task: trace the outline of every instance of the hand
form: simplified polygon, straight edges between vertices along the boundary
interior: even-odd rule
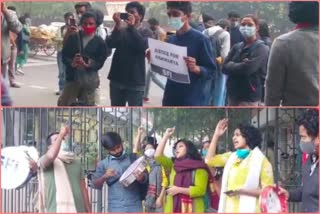
[[[150,62],[151,57],[151,53],[150,49],[147,49],[145,53],[145,57],[147,58],[148,62],[149,64]]]
[[[167,194],[174,196],[175,196],[175,195],[180,193],[179,188],[180,187],[175,186],[171,186],[173,187],[168,188],[166,192],[167,192]]]
[[[225,133],[228,128],[228,119],[223,119],[219,121],[216,127],[214,134],[214,136],[219,137],[220,137]]]
[[[69,133],[69,127],[67,126],[65,126],[61,128],[60,133],[61,136],[64,137]]]
[[[145,175],[144,177],[144,172],[142,171],[143,172],[139,171],[136,171],[132,174],[137,178],[135,179],[139,182],[143,182]]]
[[[138,130],[138,135],[141,136],[144,134],[145,134],[145,129],[143,127],[139,127]]]
[[[73,33],[77,33],[78,31],[78,27],[76,26],[68,26],[67,31],[68,34]]]
[[[125,21],[129,27],[134,27],[135,25],[135,19],[134,15],[133,15],[129,13],[128,14],[128,19],[126,20]]]
[[[116,171],[115,170],[110,168],[109,170],[108,168],[103,176],[105,178],[107,178],[112,177],[116,175]]]
[[[113,18],[113,19],[116,24],[116,25],[120,25],[121,23],[120,13],[118,12],[116,13],[114,13]]]
[[[156,200],[156,208],[161,208],[163,206],[163,202],[162,198],[158,197]]]
[[[29,164],[30,170],[34,173],[36,173],[38,169],[38,167],[37,162],[33,161],[35,160],[29,159]]]
[[[280,195],[284,194],[287,201],[289,198],[289,192],[285,189],[279,186],[276,185],[274,186],[278,188],[278,194]]]
[[[241,194],[241,190],[231,190],[227,191],[223,194],[225,194],[230,197],[237,196]]]
[[[175,130],[175,128],[167,128],[165,134],[166,137],[170,137],[174,134]]]
[[[189,70],[194,73],[196,74],[200,74],[200,67],[196,65],[196,59],[192,57],[184,57],[184,59]]]

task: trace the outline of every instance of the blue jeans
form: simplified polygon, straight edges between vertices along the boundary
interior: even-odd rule
[[[65,77],[66,67],[63,62],[62,59],[62,51],[58,51],[60,52],[57,52],[57,61],[59,73],[58,72],[58,76],[59,82],[58,80],[59,90],[61,92],[63,90],[65,82]]]
[[[214,87],[211,92],[213,97],[213,103],[209,103],[212,104],[214,106],[225,106],[226,96],[227,89],[226,88],[227,76],[220,71],[218,71],[216,77],[214,81]]]

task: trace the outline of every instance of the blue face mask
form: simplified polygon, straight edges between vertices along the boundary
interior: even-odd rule
[[[177,31],[182,28],[182,26],[185,24],[181,21],[181,17],[170,17],[168,23],[169,26],[173,28],[173,29]]]
[[[202,155],[201,153],[202,157],[206,157],[208,151],[206,150],[202,150]]]
[[[236,151],[236,155],[239,157],[237,158],[244,159],[249,155],[250,151],[249,149],[239,149]]]
[[[249,26],[245,25],[247,26],[240,26],[239,30],[244,37],[245,38],[250,38],[256,35],[256,27],[254,26]]]

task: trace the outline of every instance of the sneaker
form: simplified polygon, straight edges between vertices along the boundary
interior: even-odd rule
[[[60,95],[60,91],[59,90],[55,90],[55,95],[58,95],[56,96]]]
[[[145,97],[143,99],[144,102],[148,102],[149,100],[149,98]]]

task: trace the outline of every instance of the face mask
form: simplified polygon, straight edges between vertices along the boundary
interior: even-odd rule
[[[181,17],[171,17],[170,19],[169,17],[168,25],[173,28],[173,29],[177,31],[182,28],[182,27],[184,24],[185,23],[181,21]]]
[[[309,154],[310,154],[314,153],[315,149],[315,146],[313,141],[305,142],[300,141],[300,148],[302,151],[303,152]]]
[[[231,22],[230,24],[232,28],[233,26],[233,28],[238,26],[239,24],[239,22],[237,20],[236,22]]]
[[[151,148],[146,150],[145,149],[144,155],[148,157],[149,158],[150,158],[154,157],[155,151],[156,150]]]
[[[83,30],[86,35],[91,35],[96,32],[96,27],[86,27],[82,26]]]
[[[241,34],[246,38],[248,38],[252,37],[256,35],[256,27],[252,26],[251,27],[247,26],[240,26],[239,31],[240,29]]]
[[[208,151],[206,150],[202,150],[202,157],[206,157]]]
[[[250,151],[249,149],[239,149],[236,151],[236,155],[239,157],[237,158],[244,159],[249,155]]]

